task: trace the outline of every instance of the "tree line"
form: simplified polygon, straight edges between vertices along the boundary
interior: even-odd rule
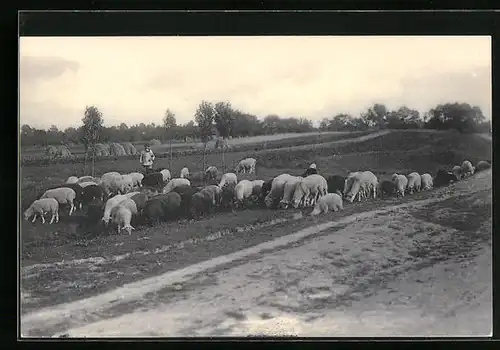
[[[281,117],[277,115],[269,115],[261,120],[254,115],[236,109],[228,102],[216,102],[202,101],[195,112],[193,120],[181,125],[177,124],[175,113],[168,108],[165,112],[162,125],[141,123],[129,126],[125,123],[115,126],[106,127],[102,125],[102,116],[96,106],[86,107],[82,125],[78,127],[70,127],[60,131],[54,124],[47,130],[34,128],[26,124],[21,126],[21,146],[42,146],[66,144],[83,144],[86,149],[89,145],[88,126],[99,116],[100,120],[92,129],[99,142],[133,142],[157,139],[163,142],[200,140],[206,144],[214,135],[224,138],[254,136],[281,133],[296,133],[309,132],[317,130],[308,118],[288,117]],[[319,127],[319,131],[359,131],[377,128],[401,129],[424,128],[445,130],[454,129],[463,133],[487,132],[492,128],[479,107],[456,102],[437,105],[421,116],[419,111],[403,106],[395,110],[389,110],[385,105],[377,103],[356,117],[348,114],[339,114],[329,118],[322,119]]]

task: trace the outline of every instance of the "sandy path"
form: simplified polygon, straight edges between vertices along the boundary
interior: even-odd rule
[[[89,317],[100,305],[93,303],[87,304],[83,313],[71,315],[71,321],[50,330],[50,316],[37,322],[48,323],[45,335],[61,332],[76,336],[198,336],[274,334],[294,334],[300,336],[357,336],[428,335],[457,336],[488,335],[491,331],[491,193],[491,170],[454,186],[453,193],[440,192],[434,200],[418,201],[347,219],[323,226],[323,235],[308,238],[302,231],[302,241],[288,240],[288,246],[275,245],[273,254],[260,253],[244,259],[222,262],[198,271],[192,270],[189,278],[158,285],[147,294],[130,298],[97,316]],[[28,320],[23,318],[23,330]]]

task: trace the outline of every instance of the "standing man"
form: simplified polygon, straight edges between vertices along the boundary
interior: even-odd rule
[[[146,173],[147,172],[151,170],[153,166],[153,162],[155,158],[155,156],[151,149],[150,150],[149,144],[146,143],[144,146],[144,150],[140,152],[140,162],[145,169]]]

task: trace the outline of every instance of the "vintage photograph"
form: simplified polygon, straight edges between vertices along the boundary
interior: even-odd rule
[[[19,161],[20,337],[248,337],[267,336],[312,337],[465,337],[492,336],[492,147],[491,36],[178,36],[66,37],[21,36],[19,40]]]

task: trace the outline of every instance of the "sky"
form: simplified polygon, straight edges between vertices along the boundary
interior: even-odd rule
[[[384,103],[389,109],[396,109],[403,105],[417,109],[422,113],[440,103],[451,102],[466,102],[480,107],[487,118],[491,117],[491,40],[489,36],[356,36],[183,37],[20,37],[20,73],[20,123],[47,129],[53,124],[61,129],[80,125],[86,105],[95,105],[102,111],[105,125],[152,123],[161,124],[166,108],[172,109],[179,124],[191,121],[200,101],[229,101],[235,108],[262,118],[269,114],[310,118],[317,124],[323,117],[331,117],[339,113],[349,113],[356,116],[375,103]]]

